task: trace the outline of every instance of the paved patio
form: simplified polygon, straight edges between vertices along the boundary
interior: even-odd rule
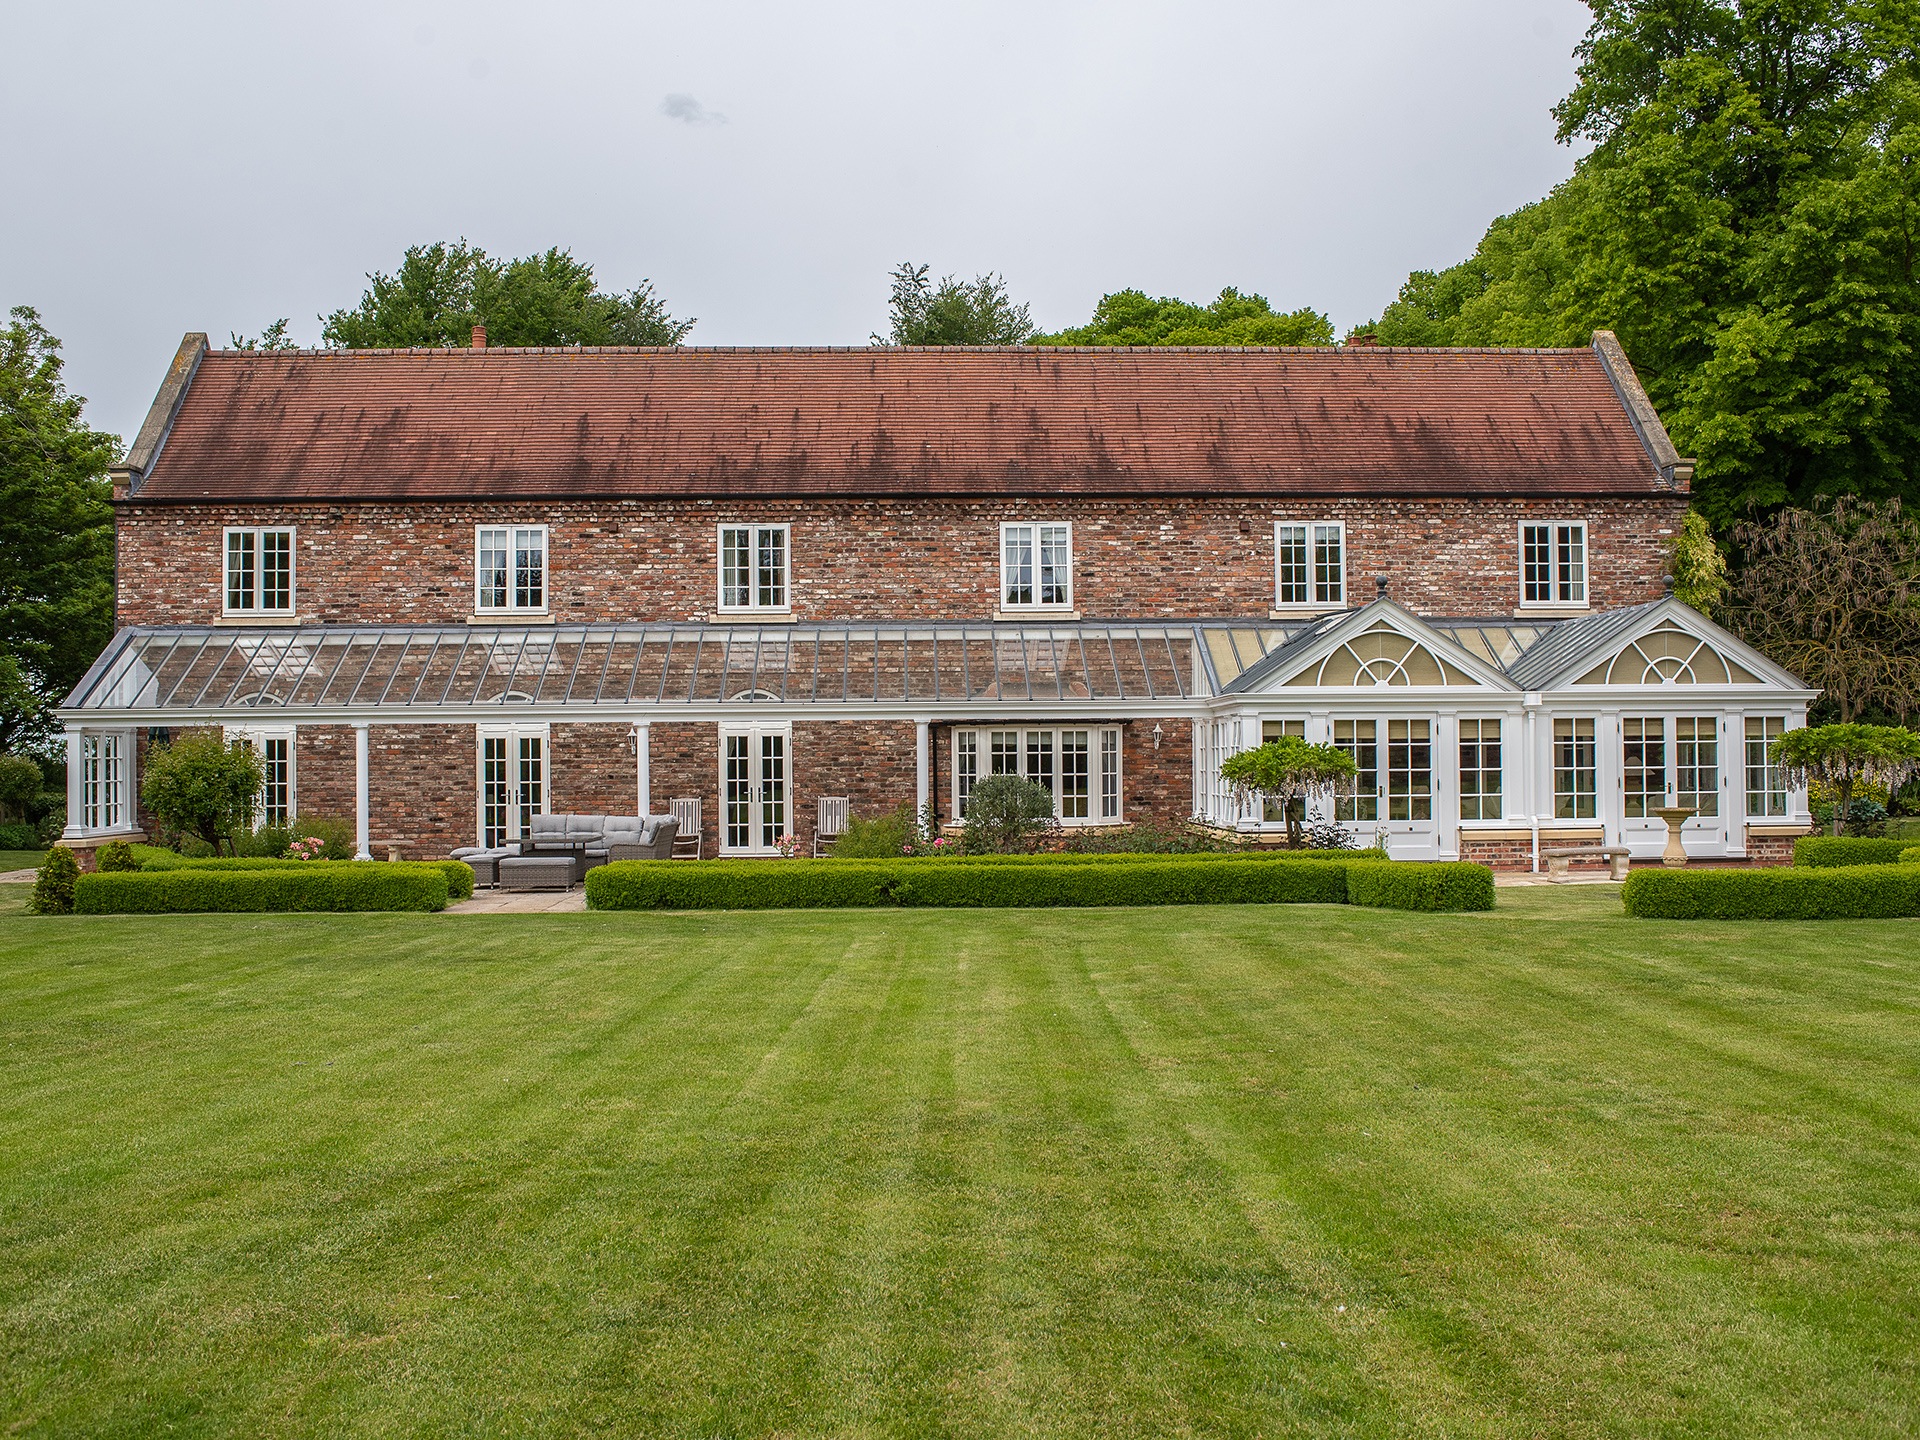
[[[576,887],[567,891],[532,891],[478,890],[471,899],[451,904],[444,914],[478,914],[577,913],[586,910],[585,889]]]

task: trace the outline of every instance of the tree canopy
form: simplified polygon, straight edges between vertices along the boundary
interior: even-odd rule
[[[1087,325],[1031,336],[1032,344],[1085,346],[1252,345],[1323,346],[1333,344],[1334,330],[1329,317],[1306,307],[1287,313],[1275,312],[1265,297],[1225,287],[1211,304],[1202,306],[1170,297],[1152,298],[1134,288],[1104,295]]]
[[[148,752],[142,776],[141,802],[165,829],[195,835],[218,852],[235,853],[235,831],[250,828],[264,775],[260,760],[249,746],[238,742],[229,744],[217,730],[202,730],[181,735],[170,744],[156,745]]]
[[[1279,807],[1286,818],[1288,847],[1298,849],[1301,842],[1301,821],[1295,801],[1331,794],[1338,785],[1355,774],[1357,764],[1348,752],[1330,744],[1311,744],[1297,736],[1282,736],[1226,758],[1219,769],[1222,778],[1240,792],[1261,797]]]
[[[646,281],[628,293],[602,293],[596,286],[593,268],[557,247],[536,255],[502,262],[463,242],[410,246],[395,274],[371,273],[359,306],[323,317],[322,337],[327,345],[343,348],[465,347],[476,324],[487,328],[489,343],[511,346],[679,345],[696,321],[674,319]]]
[[[874,345],[919,346],[998,346],[1022,344],[1034,331],[1028,305],[1013,303],[1002,276],[985,273],[966,283],[949,274],[936,284],[929,277],[929,266],[902,262],[892,273],[888,335],[872,335]]]
[[[0,738],[8,748],[30,747],[44,740],[51,727],[50,709],[79,678],[108,640],[112,630],[114,554],[108,471],[121,450],[118,437],[91,429],[82,418],[83,399],[66,391],[59,343],[32,308],[17,307],[0,335]]]
[[[1849,813],[1854,789],[1861,784],[1882,785],[1892,794],[1920,769],[1920,737],[1907,729],[1856,724],[1837,724],[1789,731],[1778,740],[1776,755],[1783,774],[1794,785],[1818,783],[1834,790],[1839,802],[1833,813],[1833,834],[1838,837],[1845,816]]]
[[[1597,327],[1616,330],[1683,452],[1697,456],[1696,501],[1720,529],[1749,512],[1834,494],[1920,499],[1913,457],[1920,449],[1920,295],[1914,269],[1920,230],[1920,23],[1912,6],[1835,0],[1588,0],[1595,17],[1581,48],[1577,86],[1555,111],[1561,139],[1594,142],[1570,179],[1543,200],[1494,221],[1472,256],[1446,271],[1414,273],[1372,329],[1383,343],[1427,345],[1581,345]]]

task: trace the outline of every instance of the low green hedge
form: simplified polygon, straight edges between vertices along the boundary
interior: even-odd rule
[[[186,869],[232,871],[293,869],[331,870],[344,866],[364,866],[391,862],[303,860],[263,857],[185,857],[170,851],[154,851],[144,847],[136,847],[141,871],[149,873],[170,872]],[[471,898],[474,892],[475,876],[472,868],[459,860],[400,862],[437,868],[446,875],[450,897],[456,901]]]
[[[1800,868],[1635,870],[1622,887],[1626,913],[1646,918],[1751,920],[1894,918],[1920,915],[1920,865],[1883,864]]]
[[[288,866],[187,866],[167,870],[86,874],[76,880],[74,894],[74,913],[97,914],[412,911],[441,911],[449,902],[449,873],[440,864],[353,862],[297,862]]]
[[[1129,857],[1129,864],[1016,863],[1033,857],[936,860],[842,861],[827,865],[793,861],[617,862],[587,872],[586,891],[589,907],[602,910],[797,909],[801,908],[1126,906],[1233,903],[1348,903],[1350,875],[1357,869],[1406,869],[1433,873],[1417,881],[1382,880],[1371,884],[1367,904],[1424,909],[1487,908],[1492,904],[1492,873],[1477,865],[1395,865],[1387,861],[1346,864],[1248,864],[1236,856]]]
[[[1484,865],[1460,862],[1422,863],[1418,862],[1360,861],[1347,866],[1347,900],[1352,904],[1412,911],[1483,911],[1495,908],[1494,873]]]
[[[1920,846],[1912,846],[1901,851],[1896,863],[1907,864],[1920,864]]]
[[[906,857],[852,857],[859,863],[885,863],[906,862],[1005,865],[1057,865],[1238,862],[1243,861],[1331,861],[1384,860],[1389,857],[1382,850],[1287,850],[1275,847],[1234,851],[1163,853],[1141,852],[1074,853],[1057,852]]]
[[[1901,839],[1817,836],[1806,836],[1795,841],[1793,852],[1794,867],[1811,868],[1827,868],[1898,863],[1900,853],[1913,842]]]

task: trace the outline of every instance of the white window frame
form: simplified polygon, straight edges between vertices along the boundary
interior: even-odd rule
[[[298,816],[297,799],[297,732],[293,726],[225,726],[223,732],[227,744],[245,743],[259,755],[263,769],[263,788],[256,798],[255,828],[270,823],[289,824]],[[269,817],[264,776],[267,759],[264,746],[271,741],[280,741],[286,743],[286,802],[283,819],[275,822]]]
[[[291,616],[296,606],[297,534],[294,526],[237,526],[223,528],[221,551],[221,610],[223,616]],[[265,542],[268,536],[285,536],[286,580],[284,604],[264,605]],[[252,574],[246,585],[243,603],[235,605],[233,565],[235,539],[244,537],[250,542]]]
[[[786,523],[724,522],[716,525],[717,609],[720,614],[752,614],[785,615],[792,613],[792,544],[791,525]],[[747,604],[728,603],[727,536],[730,531],[748,532],[751,555]],[[759,576],[759,558],[763,536],[775,532],[780,535],[779,602],[762,602]]]
[[[1074,608],[1074,569],[1072,523],[1067,521],[1047,520],[1002,521],[999,530],[999,571],[998,610],[1009,613],[1046,613],[1069,612]],[[1029,591],[1036,596],[1041,592],[1042,560],[1043,546],[1047,543],[1043,532],[1054,529],[1063,532],[1065,549],[1065,598],[1057,601],[1032,600],[1024,602],[1010,601],[1008,597],[1011,589],[1008,547],[1012,532],[1030,531],[1032,579]]]
[[[1497,776],[1499,787],[1497,814],[1470,819],[1460,814],[1458,824],[1469,829],[1475,826],[1504,824],[1508,806],[1513,801],[1508,786],[1509,761],[1513,758],[1513,737],[1517,727],[1507,723],[1511,717],[1502,714],[1462,713],[1455,717],[1452,743],[1454,784],[1451,808],[1457,813],[1464,808],[1466,800],[1464,777],[1467,772],[1461,764],[1461,750],[1466,743],[1462,727],[1468,724],[1483,726],[1490,724],[1498,727],[1496,741],[1500,754],[1500,765],[1489,768],[1484,763],[1485,735],[1481,734],[1474,742],[1480,749],[1481,764],[1475,774]],[[1484,810],[1485,791],[1476,792]]]
[[[123,730],[83,731],[80,744],[79,813],[75,818],[84,833],[112,833],[133,828],[129,779],[135,744],[134,732]]]
[[[1755,713],[1741,716],[1739,736],[1742,744],[1743,813],[1747,819],[1764,822],[1783,822],[1794,810],[1793,790],[1782,777],[1776,751],[1780,736],[1795,726],[1790,715]],[[1748,728],[1757,722],[1762,726],[1763,734],[1757,741],[1761,747],[1761,765],[1753,764],[1756,738],[1748,734]],[[1757,769],[1764,787],[1757,791],[1751,787]],[[1773,724],[1781,726],[1778,734],[1766,734],[1766,727]],[[1781,808],[1776,811],[1769,807],[1777,795]],[[1762,807],[1757,811],[1752,804],[1757,795]]]
[[[1274,608],[1278,610],[1299,611],[1346,608],[1347,585],[1346,580],[1348,554],[1344,521],[1287,519],[1274,521]],[[1306,553],[1308,599],[1284,600],[1283,567],[1283,532],[1290,529],[1302,531]],[[1320,572],[1320,549],[1324,533],[1330,529],[1338,546],[1338,567],[1330,585],[1323,582]]]
[[[513,845],[525,837],[522,810],[538,815],[550,813],[553,778],[553,750],[549,726],[542,724],[522,725],[476,725],[474,742],[476,844],[487,845],[487,818],[486,741],[499,740],[507,747],[503,760],[508,767],[508,783],[511,793],[504,806],[501,844]],[[525,806],[521,792],[522,741],[539,741],[539,798],[537,804]]]
[[[1004,724],[955,727],[950,744],[951,774],[948,812],[955,823],[962,821],[963,792],[970,793],[973,784],[993,774],[991,735],[1015,735],[1014,754],[1019,757],[1021,775],[1029,775],[1031,737],[1048,735],[1049,781],[1053,793],[1055,817],[1064,828],[1092,828],[1124,824],[1125,768],[1124,726],[1068,723],[1024,725],[1016,722]],[[1068,732],[1087,734],[1087,815],[1070,817],[1063,815],[1065,782],[1064,748],[1060,736]]]
[[[478,615],[537,615],[549,613],[552,593],[552,575],[550,527],[544,524],[527,525],[508,522],[476,525],[474,529],[473,576],[474,611]],[[518,603],[515,559],[521,548],[521,536],[536,533],[539,537],[541,564],[540,604],[536,605]],[[482,568],[483,545],[489,532],[506,532],[506,564],[503,591],[506,604],[489,604],[488,593],[492,588],[485,583]]]
[[[1586,609],[1590,607],[1592,556],[1591,529],[1585,520],[1559,518],[1555,519],[1524,519],[1519,522],[1517,535],[1518,551],[1519,606],[1525,609]],[[1532,599],[1528,598],[1528,530],[1545,529],[1549,535],[1549,588],[1552,598]],[[1570,580],[1561,552],[1564,530],[1578,531],[1580,552],[1577,578]],[[1560,598],[1562,590],[1574,591],[1568,598]]]

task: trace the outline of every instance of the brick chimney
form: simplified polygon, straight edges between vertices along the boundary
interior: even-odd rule
[[[482,325],[477,325],[472,328],[471,341],[471,348],[478,350],[486,348],[487,342],[487,334],[486,327]]]

